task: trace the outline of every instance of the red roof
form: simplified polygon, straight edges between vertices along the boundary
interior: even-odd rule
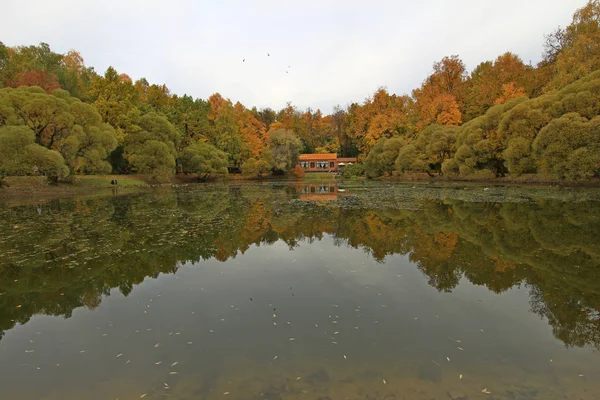
[[[299,160],[333,160],[337,159],[337,154],[302,154],[299,156]]]

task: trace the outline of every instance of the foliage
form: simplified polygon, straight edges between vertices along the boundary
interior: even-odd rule
[[[62,156],[59,152],[48,149],[35,143],[35,133],[30,129],[24,126],[1,126],[0,131],[0,179],[9,175],[41,175],[46,176],[49,182],[54,182],[66,178],[69,174],[69,170]]]
[[[149,113],[139,118],[134,130],[127,134],[124,146],[125,151],[124,156],[135,170],[140,173],[149,174],[156,176],[166,176],[175,174],[176,156],[176,146],[179,140],[179,136],[175,128],[166,118],[154,113]]]
[[[227,154],[211,145],[207,143],[200,142],[196,142],[184,148],[180,157],[183,167],[184,173],[197,173],[200,179],[205,180],[216,175],[227,175],[227,169],[228,165]]]
[[[344,179],[351,179],[360,177],[365,175],[365,168],[362,164],[356,163],[350,165],[346,165],[341,171],[341,177]]]
[[[433,172],[442,173],[442,163],[454,155],[454,144],[455,144],[457,128],[440,125],[431,125],[422,131],[417,138],[405,146],[401,149],[395,162],[396,170],[401,173],[409,171],[425,172],[431,175]]]
[[[272,168],[270,164],[266,161],[264,159],[260,159],[250,158],[243,163],[241,167],[242,175],[246,177],[256,177],[260,178],[268,174]]]
[[[401,149],[403,149],[406,145],[406,140],[401,137],[393,137],[389,139],[383,138],[377,142],[367,157],[364,162],[365,173],[368,178],[374,178],[387,173],[391,175],[395,167],[395,162]]]
[[[292,173],[295,177],[300,178],[304,176],[305,172],[304,168],[302,166],[298,165],[297,164],[294,168]]]
[[[92,106],[72,97],[65,90],[54,90],[50,96],[39,88],[22,86],[16,89],[5,88],[0,90],[0,126],[26,126],[34,132],[35,143],[52,150],[59,151],[73,173],[110,173],[111,167],[107,160],[108,156],[117,146],[115,131],[110,125],[103,123],[96,109]]]
[[[284,129],[277,129],[269,132],[269,147],[272,159],[272,164],[274,168],[283,171],[291,170],[296,164],[301,148],[301,142],[292,131]]]

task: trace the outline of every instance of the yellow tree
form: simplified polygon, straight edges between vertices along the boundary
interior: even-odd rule
[[[467,121],[483,114],[491,107],[496,104],[496,100],[502,96],[504,92],[503,84],[513,83],[514,87],[519,90],[525,95],[525,87],[529,87],[527,91],[534,95],[536,91],[537,84],[532,76],[533,69],[529,66],[526,66],[519,57],[509,52],[500,56],[493,62],[487,61],[480,64],[475,68],[471,74],[470,78],[466,83],[465,114],[463,119]]]
[[[546,90],[559,89],[595,70],[600,69],[600,0],[589,0],[585,6],[575,12],[572,22],[558,37],[558,46],[555,67],[556,74],[554,78],[548,85]]]
[[[455,55],[448,57],[444,57],[441,61],[434,63],[433,68],[433,72],[423,83],[420,88],[414,90],[413,95],[415,102],[415,107],[418,114],[417,128],[420,130],[426,126],[435,123],[442,123],[450,125],[458,124],[462,119],[462,109],[464,105],[465,91],[464,83],[466,78],[465,74],[466,70],[464,63]]]
[[[412,122],[409,117],[412,104],[412,100],[407,96],[402,96],[390,95],[385,88],[381,88],[376,91],[372,97],[367,99],[362,106],[358,105],[352,105],[349,109],[349,125],[348,135],[355,142],[363,157],[365,156],[379,139],[383,137],[390,137],[396,135],[410,137],[413,132]]]
[[[521,97],[525,97],[526,95],[523,89],[515,84],[514,82],[510,82],[502,85],[502,94],[495,100],[494,105],[505,103],[515,98]]]
[[[238,101],[234,106],[234,115],[236,123],[238,127],[243,141],[247,143],[254,158],[259,158],[260,154],[266,143],[267,139],[265,125],[260,121]]]

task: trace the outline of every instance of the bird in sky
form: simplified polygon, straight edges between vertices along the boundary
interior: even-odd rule
[[[271,54],[267,53],[267,56],[270,57],[270,55]]]
[[[243,58],[243,62],[245,62],[245,58]]]

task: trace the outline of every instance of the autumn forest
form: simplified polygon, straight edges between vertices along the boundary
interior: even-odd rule
[[[52,182],[69,179],[78,174],[139,173],[165,179],[178,173],[196,174],[202,180],[233,172],[252,177],[290,173],[300,153],[335,153],[344,157],[358,157],[362,165],[352,169],[352,174],[374,177],[409,174],[481,179],[532,174],[572,181],[600,178],[600,0],[590,0],[584,7],[575,11],[570,25],[548,33],[543,40],[543,58],[536,66],[527,64],[516,54],[506,52],[495,59],[482,62],[469,72],[459,55],[450,55],[433,63],[433,70],[411,94],[394,94],[381,87],[363,101],[335,107],[329,116],[310,108],[302,110],[290,103],[282,110],[246,106],[216,93],[205,99],[171,93],[167,85],[148,82],[145,78],[134,80],[124,72],[111,67],[99,74],[74,50],[59,55],[47,44],[10,47],[0,42],[0,178],[13,175],[44,175]]]

